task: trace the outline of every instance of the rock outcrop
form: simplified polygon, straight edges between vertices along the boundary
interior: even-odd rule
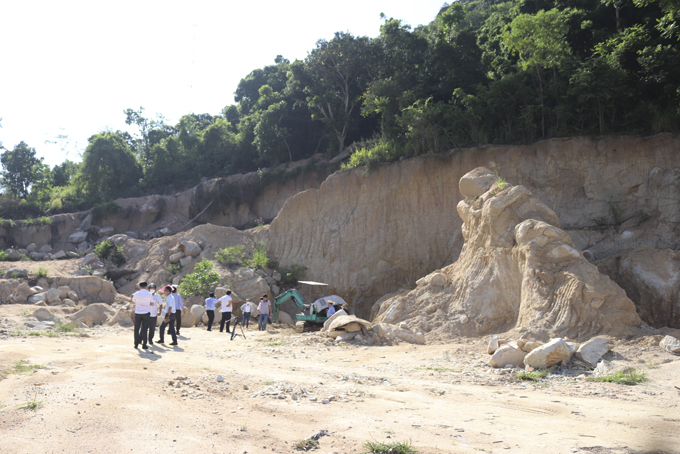
[[[494,161],[505,178],[522,185],[555,210],[559,223],[570,236],[577,251],[589,249],[596,260],[623,250],[644,246],[678,249],[680,241],[680,137],[668,133],[651,137],[619,137],[552,139],[525,146],[487,146],[451,152],[447,155],[421,157],[379,166],[367,176],[364,168],[340,172],[329,177],[319,188],[302,192],[287,201],[269,229],[268,250],[284,268],[294,263],[308,266],[307,279],[330,283],[329,292],[342,296],[359,316],[369,318],[372,304],[383,295],[413,284],[429,270],[438,269],[456,260],[462,247],[461,220],[456,213],[456,205],[462,198],[457,184],[465,172]]]
[[[556,214],[522,186],[511,186],[497,179],[480,197],[464,192],[465,199],[458,204],[458,212],[463,221],[462,231],[465,242],[458,261],[421,279],[416,290],[384,301],[374,322],[393,323],[404,321],[413,329],[442,336],[459,335],[478,335],[523,327],[546,336],[557,335],[576,338],[602,333],[622,335],[641,322],[635,311],[634,304],[614,282],[604,275],[577,250],[566,232],[560,229]],[[464,180],[470,185],[477,178],[489,184],[491,172],[477,169]]]
[[[638,313],[643,321],[656,328],[667,327],[680,328],[680,252],[666,249],[657,249],[646,246],[637,249],[612,256],[597,262],[598,268],[603,272],[607,274],[625,290],[629,298],[634,301]]]

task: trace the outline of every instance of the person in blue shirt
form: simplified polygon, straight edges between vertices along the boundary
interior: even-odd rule
[[[175,318],[176,322],[176,332],[179,337],[180,334],[181,325],[182,319],[182,314],[186,312],[181,295],[177,291],[177,286],[173,284],[172,289],[172,296],[174,297],[175,301],[176,314]]]
[[[329,306],[328,307],[326,317],[329,318],[336,312],[334,306],[333,307],[333,302],[329,300],[328,303]]]
[[[216,300],[215,295],[212,291],[209,296],[205,301],[206,312],[208,317],[207,331],[211,331],[211,328],[214,320],[215,314],[215,306],[217,302],[217,298]]]

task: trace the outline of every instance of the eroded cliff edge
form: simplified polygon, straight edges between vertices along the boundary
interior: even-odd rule
[[[525,146],[489,146],[453,151],[444,155],[431,155],[383,165],[368,173],[364,168],[338,172],[326,179],[318,189],[309,189],[288,199],[268,230],[267,239],[270,253],[284,266],[296,263],[308,266],[308,278],[330,283],[333,291],[352,301],[358,316],[369,317],[372,304],[383,295],[404,288],[413,288],[417,279],[456,260],[462,247],[461,220],[455,208],[462,198],[457,185],[462,176],[476,167],[493,165],[504,179],[524,186],[556,213],[561,226],[572,237],[576,249],[590,250],[594,260],[643,246],[677,249],[679,245],[680,197],[680,137],[668,133],[650,137],[617,137],[553,139]]]

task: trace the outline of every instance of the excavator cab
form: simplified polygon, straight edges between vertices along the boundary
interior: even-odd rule
[[[274,299],[273,310],[273,319],[278,322],[278,315],[282,304],[287,301],[292,300],[300,312],[296,317],[298,321],[315,324],[322,324],[327,320],[326,313],[328,309],[328,303],[330,300],[337,309],[346,305],[345,301],[337,295],[325,296],[316,300],[310,304],[306,303],[301,293],[296,289],[289,289]],[[328,284],[311,281],[301,281],[297,282],[308,287],[309,300],[311,300],[311,286],[328,286]]]

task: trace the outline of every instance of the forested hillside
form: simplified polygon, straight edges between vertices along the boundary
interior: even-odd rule
[[[386,16],[378,37],[353,36],[350,32],[337,32],[331,41],[320,40],[304,60],[292,62],[278,55],[273,64],[247,74],[236,87],[234,101],[217,114],[187,114],[176,124],[146,117],[143,109],[124,111],[127,123],[136,126],[136,134],[112,130],[91,136],[81,163],[66,162],[51,169],[35,157],[35,150],[23,142],[2,154],[4,198],[2,217],[36,216],[103,203],[122,196],[132,196],[195,183],[201,178],[246,172],[308,157],[319,152],[335,155],[352,150],[349,166],[485,143],[527,143],[549,137],[591,134],[678,132],[680,124],[680,0],[515,0],[511,1],[475,0],[445,4],[430,24],[412,29],[409,25]]]

